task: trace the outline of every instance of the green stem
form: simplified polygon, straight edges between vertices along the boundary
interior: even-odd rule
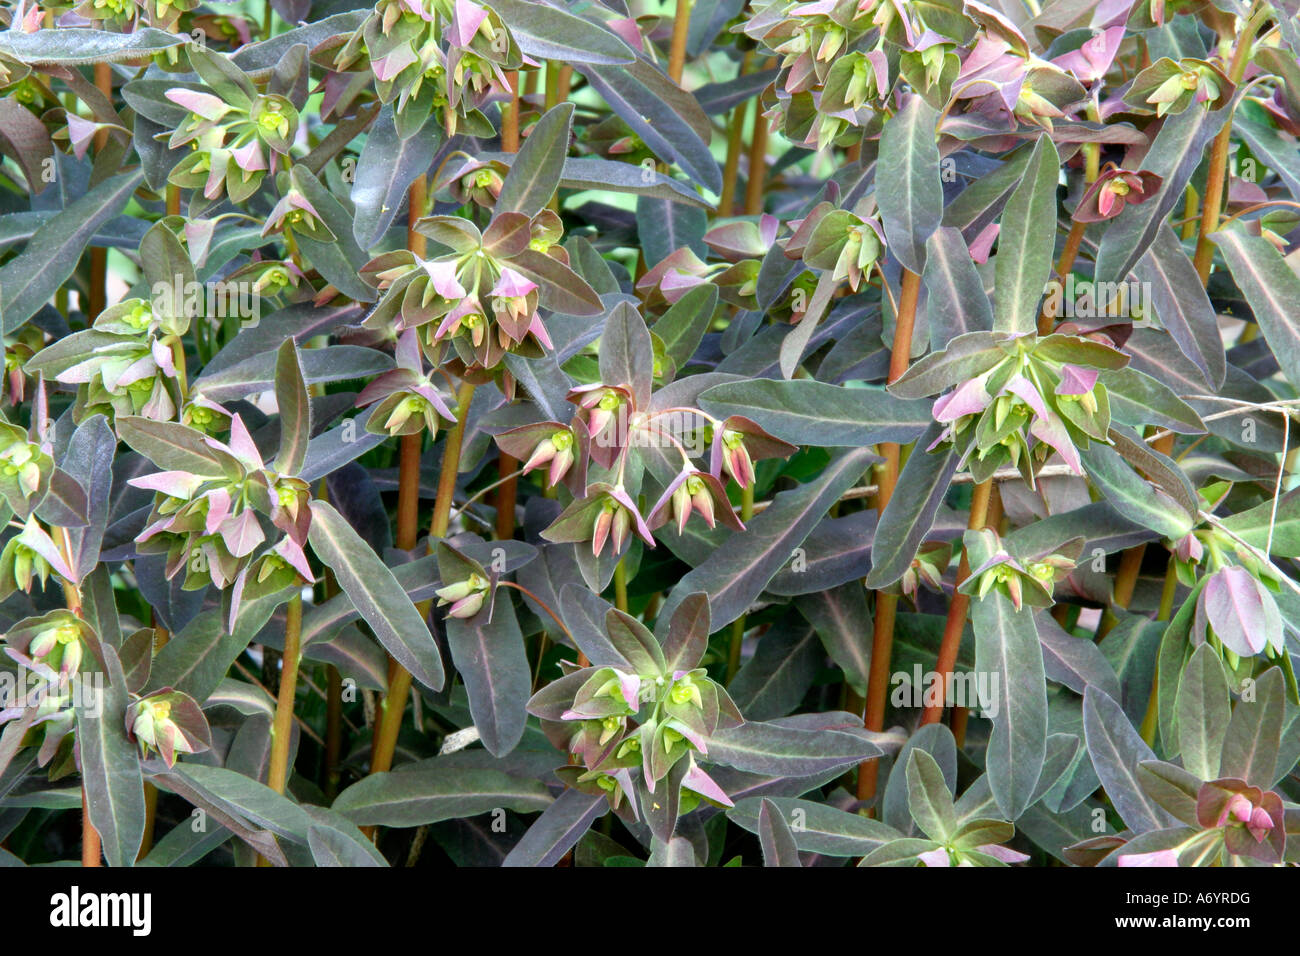
[[[272,731],[272,747],[269,760],[268,775],[268,786],[277,793],[284,793],[287,781],[297,683],[301,652],[302,598],[300,591],[293,595],[287,606],[284,640],[284,649],[278,696]]]
[[[733,679],[739,668],[744,635],[746,628],[746,615],[743,614],[733,622],[730,639],[726,677],[728,684]],[[742,522],[748,524],[754,514],[754,486],[750,484],[742,489],[741,514]]]
[[[615,567],[613,579],[615,594],[615,607],[624,613],[628,613],[627,573],[626,568],[626,557],[620,559]]]
[[[1178,580],[1176,559],[1171,555],[1167,568],[1163,586],[1161,599],[1156,620],[1160,622],[1168,621],[1172,615]],[[1150,746],[1154,747],[1155,739],[1158,723],[1158,698],[1159,676],[1157,662],[1157,671],[1153,678],[1148,704],[1140,729],[1141,738]]]

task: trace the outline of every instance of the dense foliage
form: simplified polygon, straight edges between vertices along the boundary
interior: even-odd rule
[[[1300,863],[1300,501],[1289,420],[1300,405],[1300,5],[1291,0],[550,0],[381,0],[370,10],[337,0],[19,0],[0,16],[0,296],[5,362],[0,427],[0,690],[0,862],[177,865],[600,865],[1255,866]]]

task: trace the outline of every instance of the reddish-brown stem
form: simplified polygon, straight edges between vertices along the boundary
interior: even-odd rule
[[[1112,588],[1112,606],[1127,609],[1133,597],[1146,549],[1146,544],[1138,544],[1123,552]],[[1152,444],[1153,450],[1166,455],[1172,452],[1175,437],[1172,433],[1155,440]],[[1106,636],[1119,619],[1112,613],[1106,613],[1102,618],[1096,635],[1098,639]]]
[[[301,652],[302,597],[300,591],[291,597],[286,608],[286,620],[284,638],[284,649],[277,701],[272,731],[272,746],[268,767],[268,786],[278,793],[283,793],[288,779],[290,747],[294,717],[294,709]]]
[[[101,841],[99,835],[90,822],[87,795],[83,783],[82,792],[82,867],[102,867],[101,852]]]
[[[419,487],[423,432],[401,436],[399,448],[399,482],[397,512],[397,526],[395,542],[398,549],[408,551],[415,547],[418,531]]]
[[[106,308],[107,302],[106,284],[107,280],[107,249],[101,246],[97,246],[90,249],[90,270],[89,289],[86,313],[87,320],[92,321]],[[96,88],[107,97],[112,98],[112,69],[109,63],[100,63],[94,65],[93,72]],[[108,130],[104,129],[97,132],[94,139],[94,145],[96,152],[104,149],[108,141]]]
[[[339,767],[342,745],[342,677],[336,666],[329,664],[327,668],[326,720],[324,762],[324,792],[327,798],[332,799],[337,793],[340,776]]]
[[[676,0],[675,14],[669,52],[668,75],[676,83],[680,85],[684,70],[692,2],[692,0]]]
[[[969,708],[962,706],[954,706],[951,712],[950,728],[953,734],[956,744],[959,749],[963,747],[969,718]]]
[[[465,381],[458,390],[457,421],[447,434],[430,531],[430,540],[445,538],[448,529],[467,417],[475,386]],[[371,757],[370,773],[387,772],[391,767],[401,723],[410,692],[412,679],[410,673],[400,666],[390,669],[389,688],[383,704]],[[417,608],[425,618],[429,613],[431,602],[423,601]]]
[[[864,710],[864,723],[867,729],[878,731],[883,729],[887,700],[898,595],[878,590],[876,594],[872,642],[872,655],[869,668],[867,694]],[[902,376],[909,366],[916,311],[920,287],[920,276],[904,268],[902,278],[888,379],[892,383]],[[879,513],[883,513],[895,490],[899,474],[901,450],[898,444],[882,443],[880,451],[885,460],[880,469],[876,502]],[[866,801],[875,795],[878,775],[878,760],[865,760],[860,766],[857,785],[857,797]]]
[[[519,462],[508,454],[501,452],[498,459],[498,468],[502,482],[496,494],[496,536],[498,540],[508,540],[514,537],[516,521],[517,477]]]
[[[954,670],[969,607],[969,596],[956,590],[971,575],[967,554],[963,549],[954,586],[954,591],[946,619],[945,628],[938,653],[934,676],[940,687],[947,688],[947,675]],[[992,481],[987,480],[976,485],[973,490],[968,528],[975,530],[985,528],[989,522]],[[937,722],[943,714],[944,702],[941,696],[939,702],[924,707],[921,719],[921,726]]]
[[[553,609],[529,589],[515,582],[504,580],[498,581],[498,586],[509,587],[519,591],[529,597],[537,604],[542,607],[568,637],[572,638],[572,634],[563,621]]]
[[[407,248],[418,257],[423,258],[426,250],[426,239],[422,234],[416,231],[416,224],[424,216],[428,197],[427,191],[428,187],[427,178],[419,175],[408,189],[408,215]]]
[[[769,133],[768,120],[763,114],[761,103],[756,103],[753,117],[745,197],[744,210],[745,215],[760,215],[763,211],[764,190],[766,183],[767,159],[767,149]]]
[[[891,354],[888,382],[892,383],[901,377],[906,371],[910,363],[911,347],[921,280],[919,275],[908,270],[904,269],[902,273],[901,288],[897,311],[896,326]]]
[[[1067,236],[1066,242],[1056,268],[1056,277],[1063,282],[1073,268],[1086,228],[1086,223],[1074,221]],[[1047,303],[1051,297],[1045,297],[1044,304],[1038,320],[1038,334],[1043,336],[1053,333],[1056,317],[1050,313]]]
[[[509,71],[507,77],[511,93],[510,102],[503,111],[502,119],[501,142],[503,151],[513,153],[518,151],[520,144],[519,114],[520,108],[519,75],[517,71]]]
[[[736,106],[732,111],[727,132],[727,149],[723,171],[723,186],[717,209],[717,215],[724,218],[733,215],[740,156],[744,145],[744,127],[750,104],[746,101]],[[742,77],[748,73],[753,62],[754,51],[747,51],[742,61],[736,78]]]
[[[1231,111],[1214,140],[1211,148],[1199,232],[1193,262],[1202,284],[1207,283],[1212,265],[1215,247],[1209,236],[1218,230],[1224,198],[1232,130],[1232,118]],[[1271,8],[1257,3],[1255,12],[1251,15],[1240,34],[1234,38],[1234,51],[1227,73],[1232,84],[1241,84],[1253,50],[1256,33],[1268,16]]]

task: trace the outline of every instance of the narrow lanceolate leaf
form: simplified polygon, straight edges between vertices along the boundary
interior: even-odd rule
[[[427,172],[442,139],[441,126],[436,120],[426,125],[421,133],[405,139],[400,137],[394,122],[391,106],[384,106],[371,128],[357,163],[351,196],[356,212],[353,231],[357,244],[363,249],[368,249],[379,242],[404,204],[406,191],[415,178]]]
[[[577,68],[617,114],[660,159],[678,164],[690,178],[712,192],[719,193],[722,187],[721,170],[708,147],[710,125],[708,118],[694,98],[645,59],[639,58],[626,66],[577,64]]]
[[[85,796],[90,822],[100,837],[104,856],[109,866],[133,866],[143,838],[146,816],[143,780],[136,748],[126,735],[125,714],[128,702],[125,677],[116,650],[108,645],[101,645],[105,668],[103,688],[92,704],[90,692],[78,697],[76,720]]]
[[[474,724],[486,749],[495,756],[504,756],[516,746],[523,734],[526,718],[525,706],[531,693],[531,673],[522,635],[510,599],[502,593],[498,595],[489,621],[486,609],[467,621],[449,617],[446,622],[447,640],[455,667],[465,684]]]
[[[525,249],[510,260],[510,267],[540,285],[539,302],[545,308],[567,315],[585,316],[598,315],[605,311],[599,295],[580,277],[557,259],[532,249]]]
[[[824,447],[856,447],[883,442],[906,443],[916,438],[932,420],[930,401],[898,398],[881,388],[848,388],[807,379],[789,380],[756,379],[717,385],[700,394],[700,407],[721,419],[734,414],[751,418],[776,437],[797,444],[809,444]]]
[[[1076,637],[1068,633],[1045,610],[1036,613],[1036,626],[1042,649],[1045,673],[1049,679],[1062,684],[1081,695],[1088,684],[1096,686],[1118,701],[1121,697],[1121,686],[1113,668],[1100,649],[1092,640]]]
[[[758,834],[765,867],[801,867],[798,851],[791,829],[778,807],[769,799],[762,798],[758,819]]]
[[[1176,825],[1176,819],[1152,800],[1141,787],[1137,777],[1137,766],[1144,761],[1154,760],[1155,756],[1130,723],[1118,703],[1094,686],[1085,690],[1083,705],[1085,740],[1093,766],[1112,804],[1126,825],[1137,834]]]
[[[1034,794],[1046,755],[1047,725],[1047,702],[1043,657],[1032,611],[1028,607],[1018,611],[1007,597],[996,591],[972,602],[971,617],[975,638],[975,672],[998,682],[992,705],[985,703],[983,709],[992,716],[993,728],[986,757],[991,789],[1002,815],[1013,822],[1027,809]]]
[[[393,367],[393,359],[378,350],[349,345],[331,345],[321,348],[311,348],[300,353],[299,360],[304,381],[309,385],[366,378]],[[265,351],[209,375],[201,375],[194,387],[210,400],[221,402],[236,400],[274,387],[277,360],[275,353]]]
[[[308,829],[307,839],[313,860],[318,867],[380,867],[385,864],[379,862],[358,843],[339,831],[324,826],[313,826]]]
[[[709,284],[692,288],[667,310],[654,324],[653,331],[663,341],[665,353],[679,369],[684,367],[694,355],[711,321],[718,302],[719,294],[717,286]]]
[[[1194,268],[1172,228],[1165,226],[1158,230],[1151,246],[1134,267],[1134,275],[1149,291],[1150,307],[1182,351],[1203,373],[1212,392],[1221,387],[1226,374],[1226,358],[1215,311],[1201,284]]]
[[[833,730],[810,730],[766,722],[749,721],[737,727],[718,731],[709,739],[709,761],[755,773],[789,776],[807,776],[856,763],[883,754],[879,747],[854,734]]]
[[[306,844],[308,831],[313,824],[313,818],[300,806],[287,796],[279,793],[259,781],[227,768],[190,762],[177,764],[172,773],[195,787],[207,798],[223,809],[281,837],[300,844]]]
[[[503,18],[523,53],[536,60],[548,59],[571,63],[614,64],[630,64],[635,58],[631,49],[612,31],[546,3],[523,0],[495,0],[491,5]]]
[[[326,502],[312,501],[312,516],[308,539],[318,558],[333,571],[339,585],[386,650],[419,681],[435,691],[442,688],[445,676],[438,650],[426,624],[389,568],[381,562],[360,536],[336,510]]]
[[[588,794],[578,790],[567,789],[540,816],[506,857],[501,866],[510,867],[550,867],[559,862],[587,831],[593,822],[608,810],[606,797]]]
[[[636,308],[628,302],[618,302],[606,320],[599,351],[599,367],[602,381],[611,384],[624,385],[631,388],[638,408],[646,408],[650,400],[654,359],[652,340],[644,319]]]
[[[808,344],[829,308],[832,296],[838,285],[832,271],[822,271],[802,319],[782,340],[779,352],[779,366],[784,379],[792,379],[802,360]]]
[[[901,835],[897,831],[877,820],[851,813],[811,800],[786,797],[750,797],[737,802],[735,807],[727,811],[728,818],[747,831],[757,834],[759,810],[764,803],[770,803],[786,821],[798,821],[791,831],[797,848],[802,851],[837,857],[864,856]]]
[[[1080,453],[1086,473],[1112,506],[1123,516],[1166,537],[1177,539],[1185,535],[1195,523],[1193,515],[1174,499],[1138,474],[1113,447],[1095,441]]]
[[[1251,509],[1226,517],[1223,521],[1224,526],[1252,546],[1261,549],[1269,548],[1272,555],[1291,558],[1300,556],[1300,493],[1293,489],[1276,500],[1270,499]]]
[[[0,154],[8,155],[18,163],[28,186],[35,195],[41,193],[49,184],[43,173],[54,161],[52,140],[49,132],[39,118],[14,96],[6,96],[0,100]]]
[[[794,711],[803,700],[824,665],[824,655],[816,630],[796,616],[789,615],[761,635],[754,653],[736,674],[727,688],[738,708],[752,721],[784,717]]]
[[[531,218],[544,208],[557,188],[563,171],[571,133],[574,107],[572,103],[563,103],[547,111],[535,125],[513,162],[497,200],[494,213],[517,212]]]
[[[689,839],[681,836],[674,836],[665,841],[654,836],[652,843],[651,852],[646,864],[647,867],[695,867],[697,863],[694,849]]]
[[[1225,110],[1209,113],[1198,107],[1166,118],[1142,162],[1142,168],[1162,177],[1162,184],[1156,195],[1139,204],[1128,204],[1109,225],[1102,237],[1097,257],[1096,280],[1108,282],[1123,282],[1155,240],[1176,205],[1183,202],[1185,189],[1193,173],[1204,157],[1206,147],[1222,126],[1225,118]]]
[[[793,549],[799,546],[833,503],[860,478],[875,457],[867,448],[858,448],[843,452],[832,458],[817,479],[795,489],[778,494],[771,505],[749,523],[745,532],[737,534],[726,547],[716,551],[675,586],[660,613],[669,615],[684,597],[698,590],[709,594],[712,627],[717,630],[743,614],[781,567],[791,560]]]
[[[337,236],[333,241],[323,242],[304,235],[296,236],[302,251],[324,278],[344,295],[360,302],[369,302],[375,298],[375,290],[359,277],[358,271],[368,258],[353,236],[353,218],[337,197],[302,164],[296,164],[291,171],[292,183],[311,202],[322,221]]]
[[[131,33],[112,33],[84,27],[74,28],[44,28],[28,33],[12,28],[0,34],[0,54],[31,66],[78,66],[104,62],[147,61],[157,53],[187,42],[187,38],[152,28],[144,28]]]
[[[1033,331],[1036,326],[1039,303],[1050,275],[1056,230],[1057,197],[1056,189],[1060,172],[1060,157],[1050,136],[1044,134],[1038,141],[1030,158],[1024,177],[1009,198],[1001,219],[995,268],[996,296],[994,330],[1021,333]]]
[[[41,226],[20,254],[0,268],[0,314],[3,318],[3,333],[9,334],[37,312],[72,275],[84,249],[103,224],[119,214],[141,181],[142,174],[138,170],[114,176],[100,183]]]
[[[541,781],[511,775],[498,770],[443,767],[418,768],[373,774],[348,787],[334,802],[333,809],[358,825],[379,825],[397,827],[416,827],[450,819],[469,817],[501,808],[523,813],[545,810],[553,803]]]
[[[939,765],[929,753],[920,749],[914,749],[910,755],[905,769],[910,814],[923,834],[938,842],[947,842],[957,829],[957,821],[952,798]]]
[[[1296,303],[1300,301],[1300,277],[1269,242],[1261,237],[1249,235],[1240,228],[1230,228],[1216,233],[1212,236],[1225,258],[1234,279],[1244,295],[1262,332],[1288,381],[1293,385],[1300,385],[1300,330],[1294,319]]]
[[[1210,644],[1201,644],[1192,655],[1183,671],[1176,699],[1177,725],[1180,749],[1184,767],[1203,781],[1219,778],[1220,757],[1230,718],[1230,694],[1222,662]]]
[[[942,226],[933,232],[926,241],[926,257],[923,278],[926,287],[931,347],[935,350],[944,349],[952,338],[969,332],[990,331],[993,327],[993,311],[968,247],[959,230],[949,226]]]
[[[886,123],[882,132],[876,172],[876,195],[889,250],[905,268],[919,275],[925,266],[927,241],[939,226],[943,210],[943,192],[940,179],[940,158],[935,131],[938,113],[919,94],[911,94],[903,108]]]
[[[119,438],[162,470],[186,471],[197,475],[218,475],[222,473],[221,461],[205,443],[201,433],[180,423],[159,421],[135,416],[119,416],[116,420],[116,427]]]
[[[581,190],[594,189],[645,196],[704,209],[713,207],[685,184],[644,166],[592,157],[569,157],[565,161],[560,184],[562,188]]]
[[[103,415],[95,415],[81,422],[71,438],[63,465],[71,476],[86,492],[88,519],[87,526],[67,529],[71,555],[72,569],[80,579],[86,577],[96,567],[109,516],[109,504],[113,483],[113,465],[117,444],[117,440]]]
[[[296,342],[291,338],[283,343],[277,353],[275,387],[278,408],[280,416],[280,437],[279,450],[275,463],[276,470],[285,475],[297,475],[305,459],[311,434],[311,401],[303,375]]]
[[[799,611],[814,627],[827,653],[844,673],[845,679],[856,692],[865,698],[870,665],[872,620],[867,607],[866,590],[855,580],[839,586],[821,588],[799,598],[795,603]]]
[[[958,456],[950,447],[931,453],[923,451],[938,433],[939,425],[934,425],[921,438],[900,474],[898,487],[903,491],[894,495],[882,513],[873,541],[871,570],[865,580],[867,587],[878,589],[898,581],[909,568],[922,542],[933,526],[935,516],[949,488],[958,463]]]
[[[1218,770],[1220,776],[1242,779],[1253,786],[1269,789],[1276,780],[1279,749],[1286,712],[1283,674],[1280,668],[1269,668],[1256,680],[1254,700],[1241,699],[1235,706],[1223,740],[1221,761]]]

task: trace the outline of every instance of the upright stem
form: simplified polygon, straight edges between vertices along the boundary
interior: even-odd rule
[[[867,696],[864,708],[864,723],[867,729],[877,731],[883,729],[887,700],[898,595],[877,590],[873,623],[872,652],[868,676]],[[904,268],[902,275],[900,296],[891,353],[888,380],[891,384],[905,373],[909,365],[920,285],[920,275]],[[897,443],[883,443],[879,448],[885,460],[878,477],[877,512],[883,514],[896,488],[900,467],[901,448]],[[872,759],[860,764],[856,793],[860,800],[869,800],[875,795],[878,775],[878,760]]]
[[[755,104],[752,126],[744,209],[745,215],[760,215],[763,211],[764,190],[766,183],[766,161],[769,129],[760,102]]]
[[[324,792],[327,798],[332,799],[337,793],[340,776],[339,763],[342,747],[342,677],[336,666],[331,664],[326,667],[327,685],[327,704],[324,761]]]
[[[143,788],[146,814],[145,827],[136,859],[138,862],[144,859],[152,849],[156,822],[156,812],[158,796],[157,787],[146,781]]]
[[[954,586],[954,593],[949,608],[935,668],[935,678],[942,687],[947,687],[947,676],[955,668],[959,647],[969,608],[969,596],[956,590],[971,575],[967,552],[963,549]],[[989,517],[989,506],[992,490],[992,480],[988,479],[976,485],[973,490],[968,528],[972,530],[982,529],[987,525]],[[941,698],[939,703],[928,705],[924,708],[920,722],[922,726],[937,722],[943,714],[945,703]]]
[[[1140,544],[1127,549],[1121,557],[1112,590],[1112,606],[1127,609],[1133,597],[1146,549],[1146,544]],[[1097,638],[1103,638],[1114,626],[1118,620],[1117,616],[1108,608],[1098,627]],[[1153,442],[1152,449],[1168,456],[1172,450],[1175,437],[1172,433]]]
[[[101,838],[89,820],[88,799],[83,779],[81,790],[82,802],[82,867],[101,867]],[[81,595],[77,586],[65,581],[63,585],[66,607],[80,619],[83,615]],[[65,561],[71,565],[71,545],[67,530],[64,528],[52,529],[57,530],[59,546]]]
[[[343,744],[342,677],[336,665],[330,664],[326,666],[326,725],[324,749],[323,787],[326,797],[332,799],[337,794],[339,781],[341,777],[340,764]],[[338,587],[331,571],[327,567],[323,573],[322,589],[326,599],[338,594]],[[325,482],[321,481],[321,496],[325,496]]]
[[[692,0],[676,0],[675,14],[669,54],[668,75],[676,83],[680,85],[683,76],[692,4]]]
[[[1219,229],[1221,210],[1224,197],[1232,129],[1232,118],[1230,113],[1223,126],[1215,138],[1211,149],[1199,233],[1193,261],[1198,275],[1203,285],[1207,282],[1212,265],[1215,247],[1209,236]],[[1235,85],[1241,83],[1252,52],[1257,31],[1270,14],[1271,8],[1266,4],[1256,3],[1255,8],[1239,35],[1234,40],[1235,46],[1227,77]]]
[[[628,611],[627,571],[624,557],[616,564],[613,577],[613,581],[615,592],[615,607],[624,613]]]
[[[717,211],[718,216],[723,217],[734,215],[734,206],[740,155],[743,147],[744,124],[749,110],[749,102],[745,101],[737,105],[732,111],[728,127],[727,149],[723,172],[723,188],[720,198]],[[745,53],[738,72],[738,79],[748,73],[755,53],[751,50]]]
[[[89,291],[86,315],[88,323],[92,321],[106,308],[107,300],[106,286],[107,280],[107,249],[102,246],[95,246],[90,249],[90,270]],[[94,65],[93,72],[95,84],[98,90],[111,100],[112,96],[112,69],[109,63],[100,63]],[[94,145],[97,152],[104,148],[108,141],[108,130],[101,130],[95,134]]]
[[[515,509],[517,498],[517,477],[514,473],[520,463],[502,450],[498,456],[498,472],[503,482],[496,494],[496,537],[500,540],[508,540],[514,537],[516,516]],[[502,147],[505,152],[513,153],[518,151],[520,144],[519,115],[520,108],[519,75],[517,71],[509,74],[512,97],[509,109],[502,122]],[[552,208],[558,211],[558,207],[553,204]]]
[[[1056,277],[1063,282],[1072,269],[1085,234],[1087,224],[1076,220],[1072,222],[1071,228],[1056,268]],[[1083,146],[1085,161],[1085,187],[1095,183],[1099,177],[1100,167],[1100,146],[1096,143],[1088,143]],[[1045,304],[1038,320],[1038,333],[1045,336],[1053,332],[1056,318],[1048,312]],[[1099,113],[1095,105],[1090,103],[1088,107],[1088,117],[1095,121],[1100,121]]]
[[[475,386],[463,381],[458,392],[457,420],[447,435],[430,530],[430,540],[444,538],[448,529],[467,417]],[[409,672],[399,666],[391,671],[388,691],[381,708],[382,712],[375,738],[370,767],[371,774],[391,769],[401,722],[409,696],[412,678]],[[418,606],[422,616],[427,618],[431,602],[425,601]]]
[[[888,382],[892,384],[905,373],[910,363],[911,348],[921,281],[919,275],[908,270],[904,269],[902,273],[900,297],[897,312],[896,326],[890,360]]]
[[[1161,599],[1156,620],[1161,622],[1168,621],[1171,617],[1178,583],[1176,562],[1172,554],[1167,566]],[[1158,701],[1157,692],[1159,684],[1158,663],[1157,670],[1153,677],[1147,708],[1140,729],[1140,736],[1150,746],[1154,746],[1156,730],[1158,725]]]
[[[407,248],[417,256],[423,259],[426,249],[426,239],[422,234],[416,231],[416,224],[424,215],[428,197],[427,176],[418,176],[408,189],[408,215]]]
[[[419,488],[421,458],[423,443],[423,432],[401,436],[399,448],[399,487],[398,492],[396,545],[399,550],[408,551],[415,547],[418,531]]]
[[[519,75],[518,71],[509,71],[507,77],[511,93],[511,98],[502,115],[501,141],[503,151],[513,153],[518,151],[520,144],[520,137],[519,118],[520,106]]]
[[[302,595],[300,591],[293,595],[286,608],[286,618],[281,676],[272,732],[272,743],[268,771],[268,786],[277,793],[284,793],[289,769],[289,758],[294,716],[294,708],[301,651]]]
[[[516,522],[517,485],[519,465],[518,460],[503,452],[499,452],[498,469],[502,482],[496,493],[496,536],[498,540],[508,540],[514,537]]]
[[[82,790],[82,867],[101,867],[101,840],[97,832],[90,823],[87,794],[83,783]]]
[[[733,679],[739,668],[744,635],[746,628],[746,614],[741,614],[733,623],[730,638],[726,679],[728,683]],[[753,516],[754,510],[754,487],[752,483],[742,489],[741,514],[742,522],[747,524]]]

